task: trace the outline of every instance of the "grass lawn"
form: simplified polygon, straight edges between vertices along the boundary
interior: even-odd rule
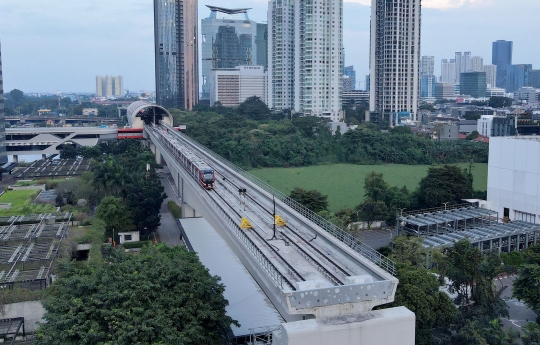
[[[353,208],[364,200],[364,178],[372,171],[384,174],[384,179],[392,186],[406,186],[411,191],[417,188],[421,179],[427,175],[428,165],[399,165],[395,164],[381,165],[365,165],[338,164],[295,168],[272,168],[251,170],[250,173],[288,195],[293,188],[298,187],[310,190],[315,189],[328,197],[330,211],[335,212],[343,208]],[[474,189],[483,191],[487,190],[487,164],[476,163],[473,168],[474,184]],[[457,164],[463,168],[468,168],[469,163]]]
[[[0,197],[0,203],[11,203],[11,210],[0,210],[0,216],[22,215],[27,214],[49,213],[55,211],[56,208],[52,205],[38,204],[32,206],[33,199],[39,194],[39,190],[25,190],[15,191],[9,190]]]

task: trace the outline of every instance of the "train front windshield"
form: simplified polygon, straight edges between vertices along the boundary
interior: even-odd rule
[[[212,170],[204,170],[203,173],[204,179],[207,181],[212,181],[214,178],[214,171]]]

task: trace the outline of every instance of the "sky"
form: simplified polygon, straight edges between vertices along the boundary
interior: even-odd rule
[[[153,91],[155,87],[154,72],[153,0],[0,0],[0,34],[4,87],[7,91],[17,88],[25,92],[95,92],[95,75],[123,75],[124,87],[132,91]],[[534,68],[540,68],[540,46],[534,25],[540,12],[540,0],[422,0],[421,55],[434,55],[436,76],[440,73],[440,59],[453,57],[455,51],[470,51],[474,55],[483,56],[485,65],[491,63],[491,42],[501,39],[514,41],[513,63],[532,63]],[[364,88],[364,77],[369,71],[370,0],[344,0],[344,41],[346,65],[354,65],[357,72],[358,88]],[[250,19],[260,22],[267,21],[268,0],[209,0],[199,2],[199,19],[208,17],[209,13],[206,4],[232,8],[251,7]]]

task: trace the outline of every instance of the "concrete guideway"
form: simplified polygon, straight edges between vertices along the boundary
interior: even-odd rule
[[[280,312],[287,319],[294,320],[303,315],[327,316],[356,311],[367,311],[379,304],[392,303],[397,285],[396,278],[328,233],[276,198],[278,212],[289,225],[277,234],[278,240],[269,241],[272,237],[272,196],[191,142],[188,138],[169,127],[159,126],[146,126],[146,134],[151,141],[151,147],[158,160],[162,157],[167,161],[177,189],[181,191],[182,201],[202,215],[224,236],[273,302],[281,307]],[[214,191],[207,191],[200,186],[175,156],[175,150],[187,150],[214,168],[219,178]],[[246,232],[238,226],[242,217],[248,218],[255,228]],[[246,188],[247,196],[242,196],[237,193],[239,187]]]

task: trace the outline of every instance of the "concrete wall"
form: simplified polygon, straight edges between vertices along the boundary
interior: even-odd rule
[[[415,345],[415,314],[404,307],[387,309],[341,316],[315,319],[286,323],[282,324],[280,330],[274,332],[273,345],[326,345],[330,344],[349,345]]]
[[[30,301],[28,302],[23,302],[19,303],[7,304],[4,307],[4,313],[2,314],[2,318],[7,318],[24,317],[24,324],[26,333],[32,333],[36,331],[38,327],[37,323],[42,321],[45,311],[40,301]]]
[[[510,220],[522,220],[523,213],[528,214],[531,222],[540,223],[540,159],[540,138],[532,136],[528,137],[490,137],[488,172],[488,199],[491,203],[492,209],[498,212],[500,218],[504,218],[504,209],[508,208]]]

